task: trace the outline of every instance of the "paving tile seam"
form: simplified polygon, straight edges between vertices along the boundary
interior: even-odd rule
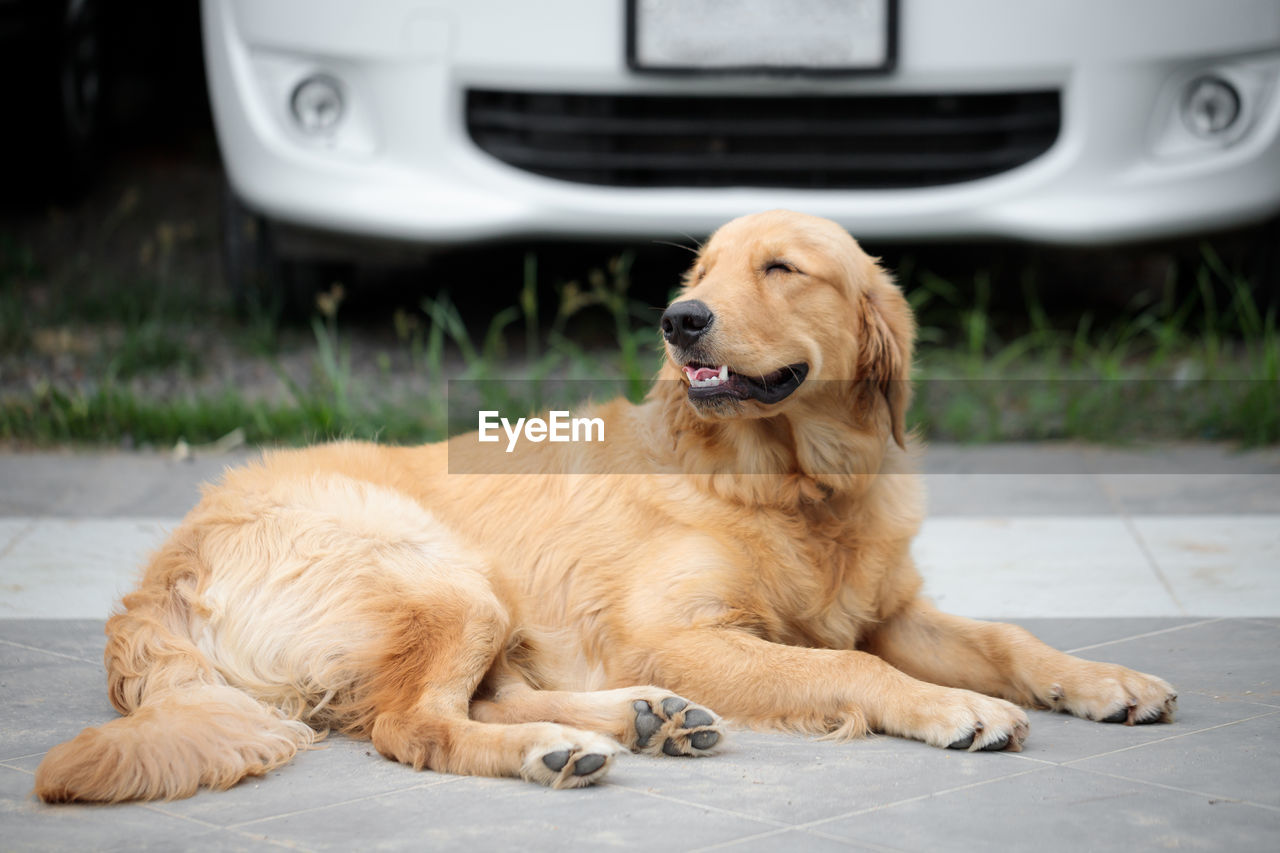
[[[377,793],[286,812],[269,815],[244,821],[227,824],[221,828],[237,830],[267,821],[297,816],[341,806],[378,799],[382,797],[451,784],[473,777],[459,776],[449,776],[427,782],[421,782]]]
[[[1203,626],[1225,621],[1232,617],[1210,617],[1184,624],[1142,633],[1126,637],[1063,650],[1068,654],[1074,654],[1136,640]]]
[[[47,809],[75,808],[75,805],[69,805],[49,806],[41,802],[36,798],[33,785],[32,789],[26,792],[21,798],[21,802],[33,804],[37,810],[37,814],[42,812],[48,816]],[[17,772],[29,777],[34,777],[34,773],[31,771],[0,762],[0,766]]]
[[[1121,517],[1123,525],[1142,553],[1150,569],[1177,609],[1183,615],[1187,615],[1186,609],[1177,595],[1172,584],[1161,567],[1149,545],[1138,529],[1132,516],[1125,512]]]
[[[1233,721],[1164,737],[1138,744],[1134,744],[1105,752],[1099,753],[1062,762],[1059,766],[1070,766],[1077,763],[1117,754],[1189,737],[1207,732],[1238,725],[1255,720],[1273,716],[1280,714],[1280,710],[1273,710],[1256,714]]]
[[[75,656],[36,647],[10,640],[0,639],[0,645],[6,645],[60,658],[76,662],[88,664],[92,666],[102,666],[102,660],[95,661]]]
[[[0,551],[0,561],[9,555],[18,544],[35,529],[38,524],[38,519],[26,519],[27,524],[10,538],[10,539]],[[23,519],[15,519],[14,520],[20,521]]]
[[[274,846],[303,853],[314,853],[314,849],[292,840],[278,840],[262,834],[223,827],[221,831],[231,835],[249,839]]]
[[[712,851],[729,849],[745,843],[777,837],[793,831],[793,827],[782,827],[721,842],[697,848],[690,849],[687,853],[708,853]]]
[[[1014,760],[1028,762],[1048,767],[1054,767],[1061,766],[1062,762],[1055,761],[1051,759],[1038,758],[1033,756],[1029,756],[1019,752],[1001,751],[995,754],[1003,757],[1007,760]]]
[[[192,816],[166,811],[160,803],[164,801],[154,802],[144,802],[136,803],[146,810],[169,817],[178,819],[208,829],[219,830],[224,828],[217,824]],[[198,789],[199,792],[205,789]]]
[[[41,752],[7,758],[0,761],[0,765],[34,777],[34,773],[24,768],[10,763],[11,762],[18,761],[29,758],[42,757],[48,751]]]
[[[18,767],[2,762],[0,762],[0,768],[11,770],[29,777],[33,777],[35,775],[30,771],[23,769],[25,768]]]
[[[179,819],[206,829],[221,830],[226,828],[191,816],[168,812],[154,803],[146,802],[134,802],[130,803],[117,804],[122,806],[135,805],[145,810],[157,813],[167,817]],[[74,809],[80,804],[66,804],[50,807],[38,802],[34,798],[34,789],[23,799],[31,799],[39,808]],[[0,766],[34,778],[34,772],[21,767],[17,767],[5,762],[0,762]],[[91,807],[102,804],[90,804]]]
[[[1179,695],[1194,695],[1227,703],[1232,703],[1247,706],[1251,705],[1269,709],[1273,708],[1280,709],[1280,697],[1269,701],[1261,699],[1227,697],[1217,692],[1206,689],[1194,688],[1189,690],[1180,691]],[[1241,696],[1253,695],[1247,692]]]
[[[656,792],[647,788],[619,783],[607,779],[603,784],[607,786],[625,790],[667,802],[695,808],[753,822],[772,826],[782,830],[790,829],[796,826],[776,819],[757,815],[750,815],[717,806],[697,802],[687,799],[681,799]]]
[[[1165,790],[1204,798],[1210,800],[1223,801],[1257,808],[1266,811],[1280,814],[1280,807],[1232,796],[1176,786],[1144,779],[1140,779],[1119,774],[1083,767],[1070,769],[1129,783],[1150,786]]]
[[[903,853],[903,848],[886,846],[863,840],[856,841],[819,830],[801,830],[815,837],[840,843],[852,849],[872,851],[872,853]]]
[[[27,535],[41,524],[49,523],[66,526],[74,526],[82,524],[116,524],[158,528],[157,535],[159,541],[171,534],[181,523],[186,516],[187,512],[177,515],[143,515],[135,514],[101,515],[84,514],[74,515],[54,515],[42,514],[5,516],[0,513],[0,520],[28,524],[22,534]],[[0,554],[1,558],[8,552],[7,548]],[[193,502],[190,507],[194,509],[197,504]]]
[[[795,825],[793,828],[806,830],[821,826],[835,821],[885,810],[912,803],[952,794],[1019,777],[1047,771],[1054,766],[1046,764],[1042,766],[944,789],[879,805],[856,810]]]
[[[241,830],[233,826],[221,826],[198,818],[169,811],[154,803],[143,802],[135,804],[149,811],[171,818],[176,818],[217,833],[225,833],[251,839],[283,848],[311,853],[311,849],[294,842],[280,842],[263,835]],[[24,768],[15,766],[5,761],[0,761],[0,766],[33,778],[35,773]],[[32,757],[46,753],[35,753],[21,758]]]
[[[1128,509],[1115,488],[1106,477],[1102,476],[1102,472],[1089,468],[1087,472],[1088,479],[1105,497],[1114,515],[1123,516],[1128,516]]]
[[[854,850],[866,850],[875,853],[900,853],[900,849],[885,847],[863,841],[854,843],[848,839],[815,830],[811,831],[792,827],[785,827],[692,849],[688,853],[710,853],[708,851],[729,850],[748,843],[786,836],[789,833],[796,833],[835,842]]]

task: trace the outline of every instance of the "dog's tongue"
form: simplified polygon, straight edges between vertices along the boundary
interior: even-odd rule
[[[700,367],[696,368],[686,365],[683,369],[689,379],[693,381],[699,381],[719,377],[720,371],[716,368]]]

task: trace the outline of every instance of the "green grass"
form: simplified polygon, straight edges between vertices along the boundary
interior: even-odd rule
[[[33,259],[10,244],[0,243],[0,358],[15,365],[53,328],[80,346],[88,380],[78,383],[43,380],[0,394],[0,438],[22,444],[171,445],[209,443],[234,432],[249,443],[302,444],[341,436],[407,443],[439,439],[460,426],[458,413],[474,403],[516,415],[618,392],[639,400],[660,363],[655,311],[631,295],[631,255],[623,253],[602,269],[588,269],[578,282],[540,281],[536,255],[527,255],[515,302],[477,324],[444,292],[425,299],[415,310],[395,309],[385,348],[376,355],[378,379],[369,383],[353,369],[349,327],[342,319],[342,287],[321,295],[308,334],[310,370],[302,381],[281,366],[281,330],[262,319],[235,322],[226,307],[174,286],[161,270],[113,300],[91,292],[72,310],[65,301],[42,313],[19,284],[35,276]],[[1024,278],[1021,305],[995,309],[989,272],[958,282],[920,271],[904,278],[921,326],[911,421],[929,440],[972,442],[1067,439],[1120,443],[1154,440],[1213,439],[1256,445],[1280,442],[1280,341],[1275,310],[1264,311],[1207,246],[1193,282],[1169,281],[1164,291],[1111,314],[1049,312],[1039,299],[1035,280]],[[165,375],[180,389],[203,370],[201,354],[191,335],[195,331],[232,340],[241,351],[275,364],[284,396],[258,397],[232,385],[202,393],[149,391],[148,378]],[[388,392],[406,373],[426,392],[405,397]],[[446,392],[452,379],[455,395],[452,411]],[[555,299],[540,298],[549,286]]]
[[[110,445],[123,442],[167,446],[183,441],[193,445],[212,443],[238,430],[249,444],[300,444],[336,438],[354,438],[400,442],[422,441],[443,434],[414,413],[395,406],[364,410],[343,419],[340,407],[312,396],[286,405],[247,400],[231,388],[218,395],[162,401],[148,398],[113,384],[92,391],[72,394],[48,387],[38,388],[24,397],[7,399],[0,406],[0,436],[40,445],[71,443]]]
[[[989,287],[979,272],[967,301],[953,284],[925,275],[909,296],[922,322],[914,419],[934,438],[962,441],[1073,439],[1110,443],[1184,439],[1233,440],[1252,446],[1280,442],[1280,340],[1275,309],[1264,311],[1242,280],[1231,274],[1207,245],[1193,285],[1180,297],[1172,279],[1158,297],[1139,296],[1120,317],[1101,322],[1090,312],[1081,313],[1071,325],[1053,322],[1037,297],[1033,281],[1023,281],[1025,328],[1009,338],[1000,336],[987,309]],[[938,318],[955,317],[959,323],[930,325]]]

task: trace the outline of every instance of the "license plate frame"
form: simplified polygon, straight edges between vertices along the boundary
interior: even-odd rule
[[[634,72],[669,74],[729,74],[752,73],[791,75],[860,75],[889,73],[896,67],[898,40],[898,0],[737,0],[627,0],[625,28],[627,66]],[[841,25],[863,28],[853,35],[857,43],[841,45],[829,36]],[[818,57],[800,58],[806,51],[805,43],[786,42],[786,37],[811,38],[809,48],[817,48]],[[824,26],[802,18],[801,13],[825,14]],[[763,42],[783,36],[782,43],[766,46]],[[708,23],[722,25],[714,32],[706,31]],[[704,32],[691,32],[690,27],[702,25]],[[734,11],[742,17],[732,20]]]

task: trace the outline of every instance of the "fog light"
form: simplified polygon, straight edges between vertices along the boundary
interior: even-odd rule
[[[1240,115],[1241,109],[1240,97],[1234,86],[1218,76],[1205,76],[1193,80],[1186,88],[1182,106],[1183,119],[1190,130],[1198,136],[1208,138],[1220,135],[1233,127]]]
[[[301,130],[310,135],[323,135],[332,131],[342,119],[344,106],[340,85],[334,78],[324,75],[315,75],[305,79],[294,88],[290,102],[292,115]]]

